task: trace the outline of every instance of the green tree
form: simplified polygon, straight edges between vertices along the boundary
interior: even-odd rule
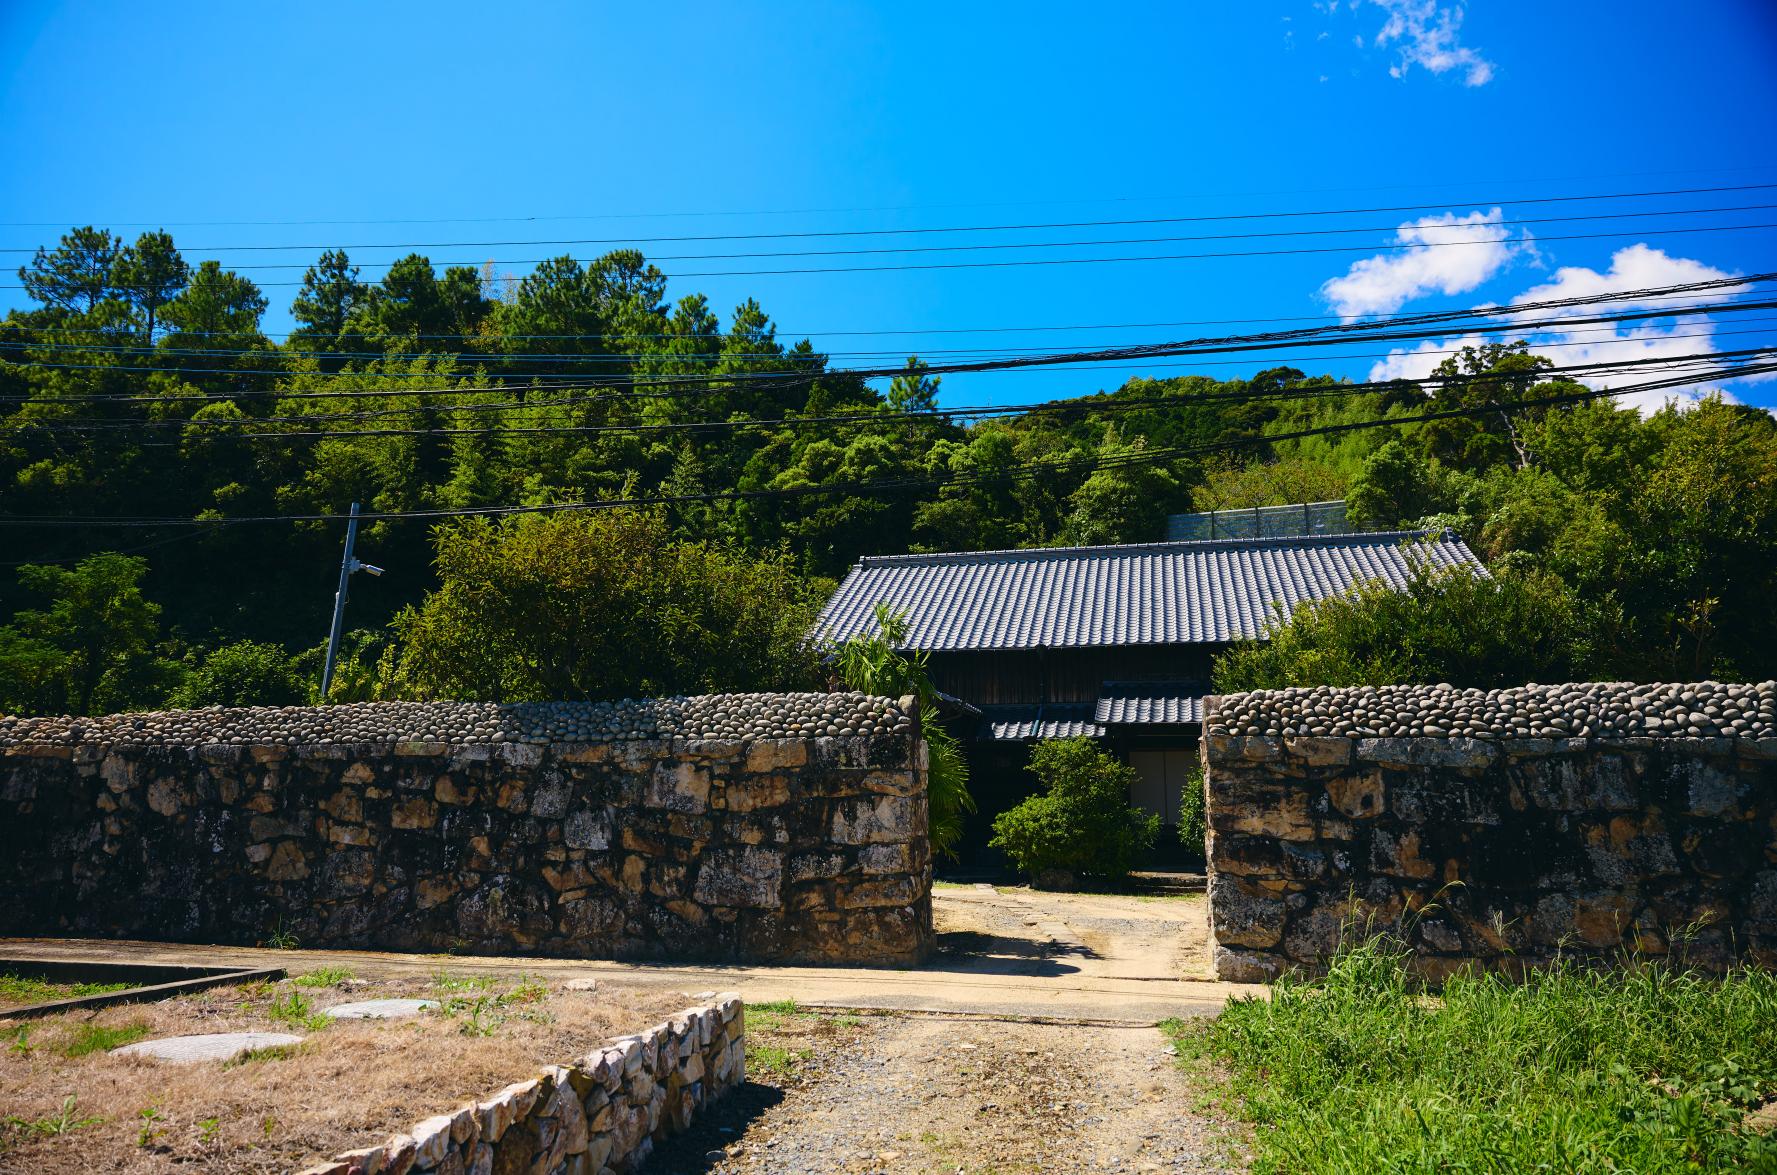
[[[85,225],[62,235],[59,246],[53,251],[39,247],[30,263],[17,271],[27,295],[46,306],[74,313],[91,313],[116,293],[115,271],[123,246],[122,240],[107,231]]]
[[[180,294],[190,279],[190,268],[177,250],[170,234],[162,230],[142,233],[134,244],[121,250],[114,264],[114,281],[126,302],[134,309],[146,340],[153,343],[160,310]]]
[[[231,271],[225,270],[213,259],[201,263],[182,292],[164,307],[163,317],[176,333],[193,336],[188,345],[223,348],[249,346],[262,342],[259,330],[260,319],[267,306],[267,300],[254,282]]]
[[[440,527],[435,533],[438,589],[396,618],[399,687],[415,697],[497,701],[598,699],[810,687],[819,681],[816,655],[805,639],[823,596],[796,573],[787,555],[748,555],[708,544],[672,539],[659,512],[613,509],[515,518],[496,523],[478,519]]]
[[[24,565],[17,574],[22,588],[46,601],[44,608],[21,610],[0,633],[0,709],[83,714],[129,709],[159,701],[177,668],[155,655],[160,636],[160,607],[144,597],[139,583],[149,568],[146,559],[114,553],[91,555],[69,568],[47,565]]]
[[[839,678],[851,689],[872,695],[898,698],[913,694],[918,700],[922,729],[928,749],[929,838],[934,853],[954,859],[967,815],[977,810],[968,788],[968,763],[958,738],[938,721],[939,695],[929,676],[926,652],[906,649],[907,619],[880,603],[875,612],[878,630],[875,634],[861,634],[838,646],[833,655]]]
[[[1123,446],[1113,428],[1100,448],[1100,460],[1106,463],[1091,473],[1069,499],[1070,512],[1060,537],[1068,546],[1160,541],[1164,537],[1165,517],[1180,495],[1177,478],[1162,465],[1142,459],[1146,441],[1140,440]]]
[[[359,278],[358,268],[352,265],[345,250],[327,250],[322,253],[317,263],[305,270],[301,288],[292,303],[291,313],[298,325],[289,335],[294,344],[317,349],[335,348],[339,346],[352,313],[366,297],[367,287]]]
[[[929,366],[915,355],[908,359],[905,370],[891,379],[887,400],[888,409],[895,412],[928,411],[936,408],[941,378],[929,375]]]
[[[1040,885],[1071,884],[1067,875],[1115,880],[1126,876],[1152,847],[1158,834],[1161,819],[1128,803],[1137,776],[1136,771],[1086,738],[1044,740],[1033,747],[1028,768],[1037,778],[1041,790],[995,818],[991,846],[1003,850],[1016,866]]]

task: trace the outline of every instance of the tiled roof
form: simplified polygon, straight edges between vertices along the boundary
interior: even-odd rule
[[[1104,727],[1091,721],[1092,704],[1088,703],[1065,703],[1067,704],[982,706],[984,717],[977,737],[998,741],[1021,741],[1082,736],[1100,738],[1106,734]]]
[[[1449,532],[1381,532],[1377,533],[862,558],[820,614],[815,635],[837,641],[875,630],[874,608],[881,601],[908,615],[910,648],[939,651],[1223,642],[1260,636],[1276,602],[1287,612],[1299,603],[1341,593],[1359,581],[1377,579],[1398,587],[1407,581],[1415,547],[1440,566],[1482,566],[1460,538]]]
[[[1202,701],[1209,690],[1201,683],[1165,682],[1104,682],[1092,716],[1095,723],[1103,725],[1167,725],[1198,724],[1202,722]]]

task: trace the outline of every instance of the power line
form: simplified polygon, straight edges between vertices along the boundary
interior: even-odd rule
[[[1250,258],[1255,257],[1369,253],[1403,250],[1468,247],[1506,243],[1501,241],[1448,241],[1440,242],[1379,244],[1192,253],[1149,254],[1082,258],[1047,258],[987,261],[929,262],[871,266],[810,266],[763,269],[686,271],[661,274],[666,279],[811,275],[853,273],[1022,268]],[[1756,224],[1572,234],[1553,234],[1536,238],[1538,242],[1660,236],[1777,229],[1777,223],[1765,222]],[[302,282],[255,282],[260,289],[302,286]],[[24,285],[4,285],[0,289],[25,289]]]
[[[73,418],[34,418],[12,421],[19,431],[76,432],[111,432],[161,428],[200,430],[227,439],[355,438],[359,437],[693,432],[756,428],[775,429],[847,424],[885,425],[903,421],[959,418],[970,419],[1041,412],[1116,411],[1153,406],[1186,406],[1198,400],[1270,398],[1282,394],[1241,392],[1113,399],[1098,394],[1029,404],[963,406],[904,411],[865,410],[839,415],[584,425],[503,426],[498,428],[297,429],[262,432],[220,432],[283,423],[319,425],[390,417],[450,413],[498,413],[584,405],[587,401],[574,399],[418,406],[335,413],[312,413],[294,416],[150,419],[133,421]],[[1761,347],[1550,366],[1535,373],[1540,380],[1581,372],[1607,373],[1646,366],[1713,363],[1736,357],[1769,353],[1773,348]],[[1398,379],[1306,386],[1296,390],[1305,395],[1350,395],[1399,385]],[[1461,375],[1445,378],[1429,375],[1409,382],[1434,385],[1473,382],[1473,376]],[[1553,346],[1597,346],[1595,341],[1549,344]],[[1665,336],[1661,338],[1717,337],[1708,333]],[[1417,354],[1458,354],[1457,349]],[[1771,333],[1767,328],[1753,331],[1732,333]]]
[[[150,344],[112,345],[82,343],[10,341],[0,337],[0,352],[34,353],[113,354],[128,357],[231,358],[259,358],[277,356],[301,359],[370,360],[387,362],[450,359],[457,363],[553,362],[591,364],[623,362],[689,364],[717,364],[740,361],[770,362],[784,360],[799,362],[840,358],[882,358],[908,355],[905,350],[795,352],[781,349],[774,352],[690,352],[656,351],[612,352],[458,351],[411,352],[379,351],[271,351],[261,348],[183,347]],[[1004,347],[920,348],[919,359],[948,355],[994,355],[1012,353],[1053,353],[1054,347],[1030,346]],[[1714,301],[1694,305],[1665,308],[1661,316],[1677,317],[1730,304]],[[719,343],[721,336],[668,336],[680,339],[696,337]],[[527,373],[499,372],[503,378],[523,378]],[[362,372],[312,373],[345,376],[370,374]],[[178,371],[182,368],[157,368],[149,372]],[[108,369],[103,365],[93,365],[93,369]]]
[[[934,364],[924,370],[929,375],[1156,358],[1163,356],[1240,353],[1292,346],[1338,346],[1350,341],[1417,341],[1444,335],[1458,327],[1475,334],[1532,333],[1543,329],[1567,330],[1594,324],[1671,317],[1670,308],[1558,317],[1539,321],[1525,317],[1536,312],[1565,310],[1669,294],[1732,290],[1777,279],[1775,272],[1670,286],[1522,303],[1513,306],[1426,312],[1384,320],[1175,342],[1129,345],[1116,348]],[[817,372],[703,373],[648,380],[622,375],[589,386],[623,387],[633,397],[641,387],[673,387],[752,379],[754,386],[799,387],[823,378],[884,379],[905,373],[905,367],[825,368]],[[476,394],[490,389],[457,387],[409,389],[402,393],[365,389],[337,394]],[[1698,310],[1710,314],[1775,308],[1777,300],[1719,304]],[[199,368],[149,369],[114,369],[124,374],[200,373]],[[437,373],[381,373],[377,377],[437,378]],[[1490,327],[1474,326],[1473,319],[1506,317],[1511,321]],[[21,362],[20,367],[80,368],[86,365]],[[250,374],[231,369],[207,369],[215,374]],[[1400,326],[1430,328],[1397,331]]]
[[[1198,326],[1216,326],[1292,322],[1349,322],[1392,318],[1393,314],[1371,313],[1351,315],[1327,314],[1162,321],[1135,323],[1096,323],[1034,326],[1030,325],[877,329],[795,330],[773,327],[773,336],[789,338],[974,334],[1074,332],[1092,330],[1161,329]],[[680,332],[588,332],[567,334],[501,334],[507,340],[573,340],[704,339],[720,342],[726,334],[688,334]],[[17,321],[3,321],[0,328],[58,334],[118,337],[119,331],[61,325],[40,325]],[[370,355],[379,358],[427,358],[438,352],[333,352],[313,350],[298,348],[299,354],[323,357]],[[464,333],[404,334],[403,338],[463,341]],[[239,331],[179,331],[179,335],[238,337]],[[1688,297],[1687,293],[1642,297],[1643,301]],[[297,335],[295,330],[265,334],[267,340]],[[262,353],[254,350],[237,349],[235,353]],[[1686,308],[1674,307],[1672,313],[1682,313]]]
[[[1047,241],[903,246],[875,246],[863,248],[715,253],[658,254],[648,258],[649,262],[702,260],[732,260],[869,255],[897,255],[1065,248],[1206,241],[1293,238],[1395,232],[1402,227],[1397,225],[1275,230],[1270,231]],[[1777,208],[1773,202],[1705,208],[1687,208],[1493,220],[1424,226],[1441,233],[1488,232],[1528,225],[1714,214]],[[306,262],[230,265],[231,272],[313,268]],[[485,259],[429,261],[434,267],[475,267],[484,263]],[[507,265],[536,265],[556,258],[534,258],[501,262]],[[358,264],[385,267],[396,265],[401,259],[389,261],[371,261]],[[1489,238],[1478,242],[1456,241],[1444,243],[1496,243],[1504,238]],[[0,252],[26,252],[22,249],[0,249]],[[1627,235],[1642,235],[1641,230]]]
[[[1586,180],[1683,175],[1732,175],[1771,171],[1770,164],[1727,168],[1720,167],[1648,170],[1547,177],[1515,177],[1511,179],[1450,181],[1446,183],[1355,185],[1234,192],[1171,193],[1143,196],[1108,196],[1035,200],[1007,200],[850,207],[734,210],[694,210],[481,217],[388,218],[191,221],[112,221],[127,227],[227,227],[416,224],[519,223],[600,220],[743,217],[748,216],[821,215],[996,207],[1029,207],[1156,202],[1183,199],[1240,199],[1272,196],[1448,187],[1461,183],[1563,183]],[[94,223],[104,218],[85,217],[33,222],[0,222],[0,227],[58,227],[83,221]]]
[[[531,246],[656,244],[713,241],[812,239],[1019,231],[1193,223],[1208,223],[1389,213],[1451,208],[1606,201],[1777,189],[1777,182],[1560,196],[1450,200],[1425,203],[1333,209],[1317,209],[1163,217],[838,230],[585,238],[510,239],[339,244],[322,243],[255,245],[190,246],[184,251],[197,252],[349,251],[354,249],[495,248]],[[35,253],[34,247],[0,248],[0,253]]]
[[[359,515],[362,521],[438,520],[456,517],[501,517],[522,514],[764,499],[787,499],[836,493],[855,494],[902,491],[1011,480],[1081,468],[1112,469],[1315,436],[1571,404],[1653,390],[1690,386],[1719,378],[1733,378],[1777,372],[1777,363],[1747,364],[1728,372],[1697,376],[1677,376],[1612,390],[1588,390],[1545,397],[1398,417],[1317,426],[1292,432],[1228,439],[1210,443],[1022,466],[935,478],[884,479],[873,482],[804,486],[779,489],[717,491],[598,501],[376,512]],[[251,515],[227,519],[139,518],[0,517],[0,525],[48,527],[156,527],[287,522],[338,522],[348,517],[340,514]]]

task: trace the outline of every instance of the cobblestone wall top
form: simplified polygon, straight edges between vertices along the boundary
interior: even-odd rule
[[[1354,738],[1463,737],[1483,739],[1601,739],[1663,737],[1766,739],[1777,737],[1777,682],[1742,684],[1705,682],[1671,684],[1595,683],[1536,685],[1489,690],[1434,685],[1293,688],[1252,692],[1208,699],[1205,732],[1211,736],[1336,737]]]
[[[456,702],[382,702],[310,707],[256,707],[144,712],[92,717],[27,717],[0,715],[0,745],[100,746],[229,744],[251,746],[339,745],[433,742],[457,744],[593,742],[678,738],[700,740],[774,739],[905,734],[912,730],[913,698],[897,701],[854,693],[749,693],[602,702],[559,702],[504,704]]]

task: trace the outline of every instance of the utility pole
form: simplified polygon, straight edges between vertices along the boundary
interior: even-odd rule
[[[353,502],[351,506],[324,667],[321,700],[324,705],[330,692],[342,629],[344,610],[348,595],[349,578],[352,573],[362,570],[374,576],[380,576],[384,569],[359,561],[355,556],[355,543],[360,507],[358,502]]]

